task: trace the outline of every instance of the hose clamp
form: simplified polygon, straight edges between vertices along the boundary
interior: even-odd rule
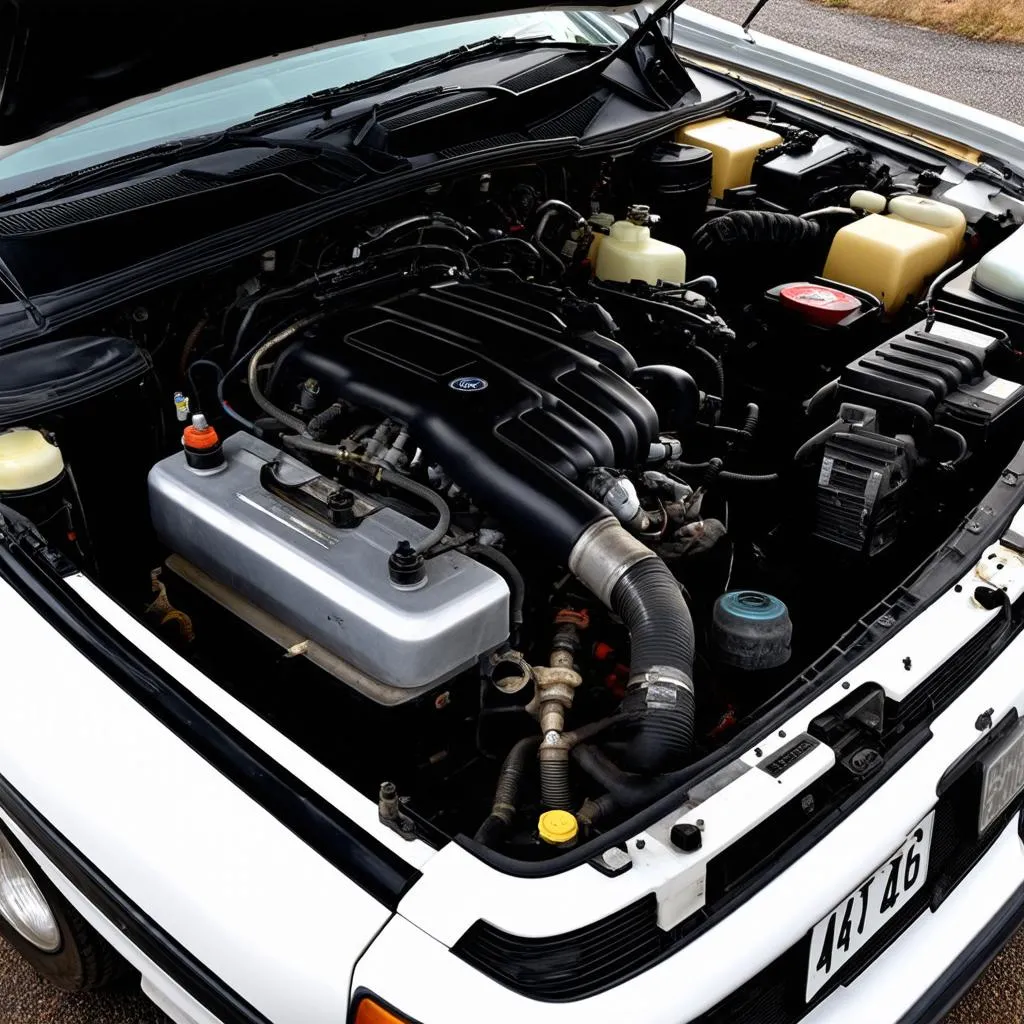
[[[653,551],[623,528],[613,516],[609,515],[590,525],[581,535],[574,545],[569,557],[568,564],[570,571],[607,606],[611,607],[611,596],[618,581],[634,564],[645,559],[657,557]]]
[[[651,666],[643,672],[632,675],[627,686],[630,691],[639,690],[645,691],[647,708],[672,710],[676,708],[683,693],[687,693],[692,700],[694,693],[694,685],[690,677],[677,668],[669,666]]]

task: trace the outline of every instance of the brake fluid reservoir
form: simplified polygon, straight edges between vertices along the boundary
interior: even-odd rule
[[[678,247],[651,237],[649,224],[651,211],[645,206],[630,206],[627,215],[628,219],[614,222],[596,252],[595,276],[601,280],[625,283],[639,279],[655,286],[660,281],[672,284],[683,284],[686,273],[686,259],[684,251]]]
[[[722,117],[685,126],[677,131],[676,141],[710,150],[713,156],[712,173],[712,196],[720,200],[727,189],[744,186],[751,183],[755,158],[759,151],[779,145],[783,142],[782,136],[773,131],[730,118]]]
[[[833,240],[823,274],[828,279],[863,289],[881,299],[888,313],[894,312],[921,293],[927,280],[939,273],[959,254],[966,230],[966,219],[959,209],[924,196],[896,196],[888,202],[888,214],[872,213],[840,229]]]

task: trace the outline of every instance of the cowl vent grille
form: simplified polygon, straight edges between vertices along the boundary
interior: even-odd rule
[[[519,144],[528,142],[527,137],[520,133],[507,133],[483,139],[472,141],[448,147],[439,151],[439,155],[443,158],[448,158],[466,155],[476,152],[499,147]]]
[[[519,72],[501,81],[501,85],[516,92],[523,92],[557,79],[587,66],[595,61],[594,54],[585,52],[570,52],[556,56],[545,62]]]
[[[558,116],[534,126],[531,130],[531,135],[538,139],[546,139],[581,136],[603,107],[603,101],[598,97],[590,96]]]
[[[216,181],[181,175],[171,175],[136,182],[106,191],[50,205],[0,214],[0,236],[9,236],[51,230],[125,212],[143,206],[176,199],[216,187]]]

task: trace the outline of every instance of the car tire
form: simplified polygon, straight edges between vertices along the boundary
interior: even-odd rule
[[[60,944],[55,951],[44,951],[21,934],[0,914],[0,936],[16,950],[44,980],[63,991],[74,992],[98,989],[114,981],[126,971],[127,965],[113,949],[62,895],[7,828],[0,824],[0,841],[10,843],[46,900],[60,933]]]

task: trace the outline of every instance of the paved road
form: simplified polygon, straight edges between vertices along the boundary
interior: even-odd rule
[[[1024,47],[1005,44],[983,44],[821,7],[803,0],[772,0],[756,21],[757,29],[1024,123]],[[0,1024],[168,1024],[167,1019],[129,985],[102,995],[70,996],[48,989],[0,940]],[[1024,936],[1023,932],[995,962],[949,1018],[946,1024],[1017,1024],[1024,1019]],[[692,0],[695,6],[732,19],[747,12],[754,0]]]

